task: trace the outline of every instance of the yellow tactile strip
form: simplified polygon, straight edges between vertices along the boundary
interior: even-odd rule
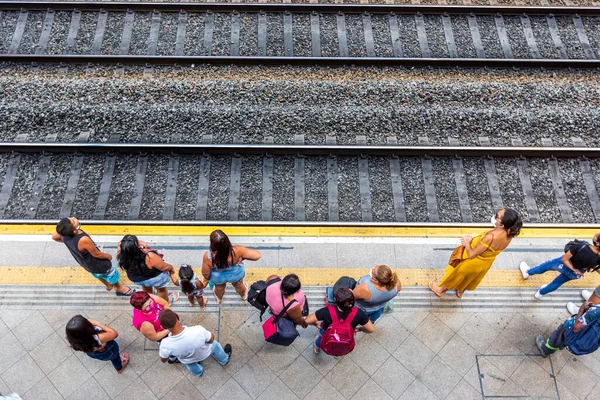
[[[290,227],[268,226],[264,227],[248,226],[182,226],[134,225],[130,226],[112,225],[85,225],[84,228],[87,233],[95,235],[117,235],[132,234],[150,236],[208,236],[214,229],[223,229],[229,236],[306,237],[459,237],[463,235],[482,231],[489,228],[488,226],[474,227],[441,227],[437,228],[415,227],[388,228],[370,227],[335,227],[325,226],[303,227]],[[590,238],[600,229],[596,228],[577,229],[560,227],[561,228],[523,228],[519,238]],[[0,234],[41,234],[52,234],[55,230],[55,224],[49,224],[29,225],[8,224],[0,226]]]
[[[98,284],[97,280],[80,267],[6,267],[0,267],[0,284],[33,285],[75,285]],[[247,268],[245,280],[249,282],[264,279],[273,274],[284,275],[292,272],[297,274],[304,285],[332,285],[340,276],[345,275],[357,277],[368,274],[369,269],[360,268]],[[538,276],[532,276],[527,280],[523,280],[519,271],[515,270],[491,270],[479,286],[496,287],[538,287],[545,283],[549,283],[557,275],[553,272]],[[444,270],[434,269],[396,269],[395,271],[405,286],[426,286],[430,280],[438,281],[443,274]],[[594,273],[589,273],[579,280],[569,282],[564,286],[571,287],[594,287],[600,284],[600,276]],[[121,283],[130,283],[123,273]],[[197,274],[200,275],[200,270],[196,269]]]

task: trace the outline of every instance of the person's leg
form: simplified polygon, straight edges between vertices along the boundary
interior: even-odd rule
[[[551,270],[557,271],[560,264],[561,266],[562,262],[561,257],[558,257],[558,258],[552,259],[544,262],[535,267],[530,268],[527,272],[530,276],[531,275],[541,274]]]
[[[561,273],[558,274],[558,275],[551,283],[544,287],[539,290],[540,294],[544,295],[549,293],[557,289],[565,283],[573,279]]]
[[[368,314],[369,318],[372,323],[374,323],[382,316],[383,312],[383,308]]]
[[[108,291],[112,290],[116,286],[111,284],[110,283],[103,279],[99,278],[96,278],[102,283],[103,283]]]
[[[212,344],[212,350],[211,354],[221,365],[225,365],[229,362],[229,357],[225,352],[223,348],[220,344],[220,343],[215,340],[214,340]]]
[[[543,341],[543,336],[537,336],[542,338],[542,343],[538,343],[538,347],[543,355],[547,356],[552,354],[558,350],[562,349],[564,347],[565,335],[565,329],[561,323],[557,329],[553,331],[545,341],[545,344]]]
[[[194,362],[196,363],[186,364],[185,364],[187,368],[190,372],[196,376],[201,377],[203,373],[203,369],[202,365],[198,362]]]
[[[143,291],[149,294],[154,294],[154,292],[153,287],[152,287],[141,285]]]
[[[315,336],[314,341],[314,352],[318,355],[321,351],[320,345],[322,334],[323,336],[324,330],[322,329],[320,329],[318,334]]]
[[[193,295],[187,295],[188,300],[191,307],[192,305],[192,308],[195,304],[195,296]]]
[[[116,341],[112,340],[107,343],[105,349],[101,352],[90,353],[86,353],[89,357],[95,359],[103,361],[111,361],[115,369],[115,370],[119,371],[123,369],[123,367],[119,352],[119,347]]]
[[[226,284],[215,284],[214,289],[215,290],[213,290],[218,302],[221,303],[225,292]]]
[[[168,291],[169,290],[165,287],[163,288],[156,288],[157,294],[157,295],[165,300],[165,301],[170,302]]]
[[[238,294],[243,298],[246,294],[247,288],[243,281],[244,280],[235,283],[232,283],[232,285]]]

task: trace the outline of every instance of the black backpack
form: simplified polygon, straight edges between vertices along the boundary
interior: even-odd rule
[[[582,248],[588,245],[589,245],[589,243],[585,241],[575,239],[572,241],[570,241],[565,245],[564,250],[565,253],[569,251],[574,255]]]
[[[280,278],[276,278],[267,282],[260,280],[253,283],[248,290],[247,300],[249,303],[260,311],[260,320],[262,323],[262,317],[268,307],[266,300],[266,288],[272,284],[280,281]]]

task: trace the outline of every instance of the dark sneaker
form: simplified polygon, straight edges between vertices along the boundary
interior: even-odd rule
[[[224,351],[228,356],[228,360],[226,364],[225,364],[226,366],[229,361],[232,353],[232,346],[230,344],[226,344],[224,347]]]
[[[546,354],[544,350],[546,348],[545,343],[546,345],[546,341],[543,336],[540,335],[536,337],[536,344],[540,352],[543,357],[548,357],[549,355],[550,354]]]
[[[168,362],[168,364],[173,364],[180,363],[180,362],[177,357],[169,357]]]

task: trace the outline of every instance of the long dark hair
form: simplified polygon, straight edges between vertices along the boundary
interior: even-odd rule
[[[66,335],[67,339],[70,344],[72,349],[76,351],[81,351],[87,353],[92,353],[95,347],[99,346],[97,341],[93,336],[103,332],[103,330],[99,331],[95,329],[93,325],[84,317],[80,315],[76,315],[70,319],[66,326]]]
[[[519,235],[522,225],[522,219],[520,215],[514,210],[510,208],[504,208],[504,214],[501,221],[509,237],[514,237]]]
[[[187,295],[191,295],[196,289],[192,281],[194,277],[194,272],[191,266],[186,264],[182,264],[179,270],[179,284],[181,289],[183,293]]]
[[[120,252],[117,257],[119,265],[122,269],[132,272],[141,270],[142,268],[146,267],[146,255],[139,247],[139,243],[137,237],[134,235],[125,235],[121,241],[120,248]]]
[[[216,268],[223,269],[229,267],[229,259],[231,259],[233,264],[235,261],[233,251],[233,247],[228,237],[222,230],[216,230],[211,233],[210,238],[210,249],[213,260],[213,264]]]

